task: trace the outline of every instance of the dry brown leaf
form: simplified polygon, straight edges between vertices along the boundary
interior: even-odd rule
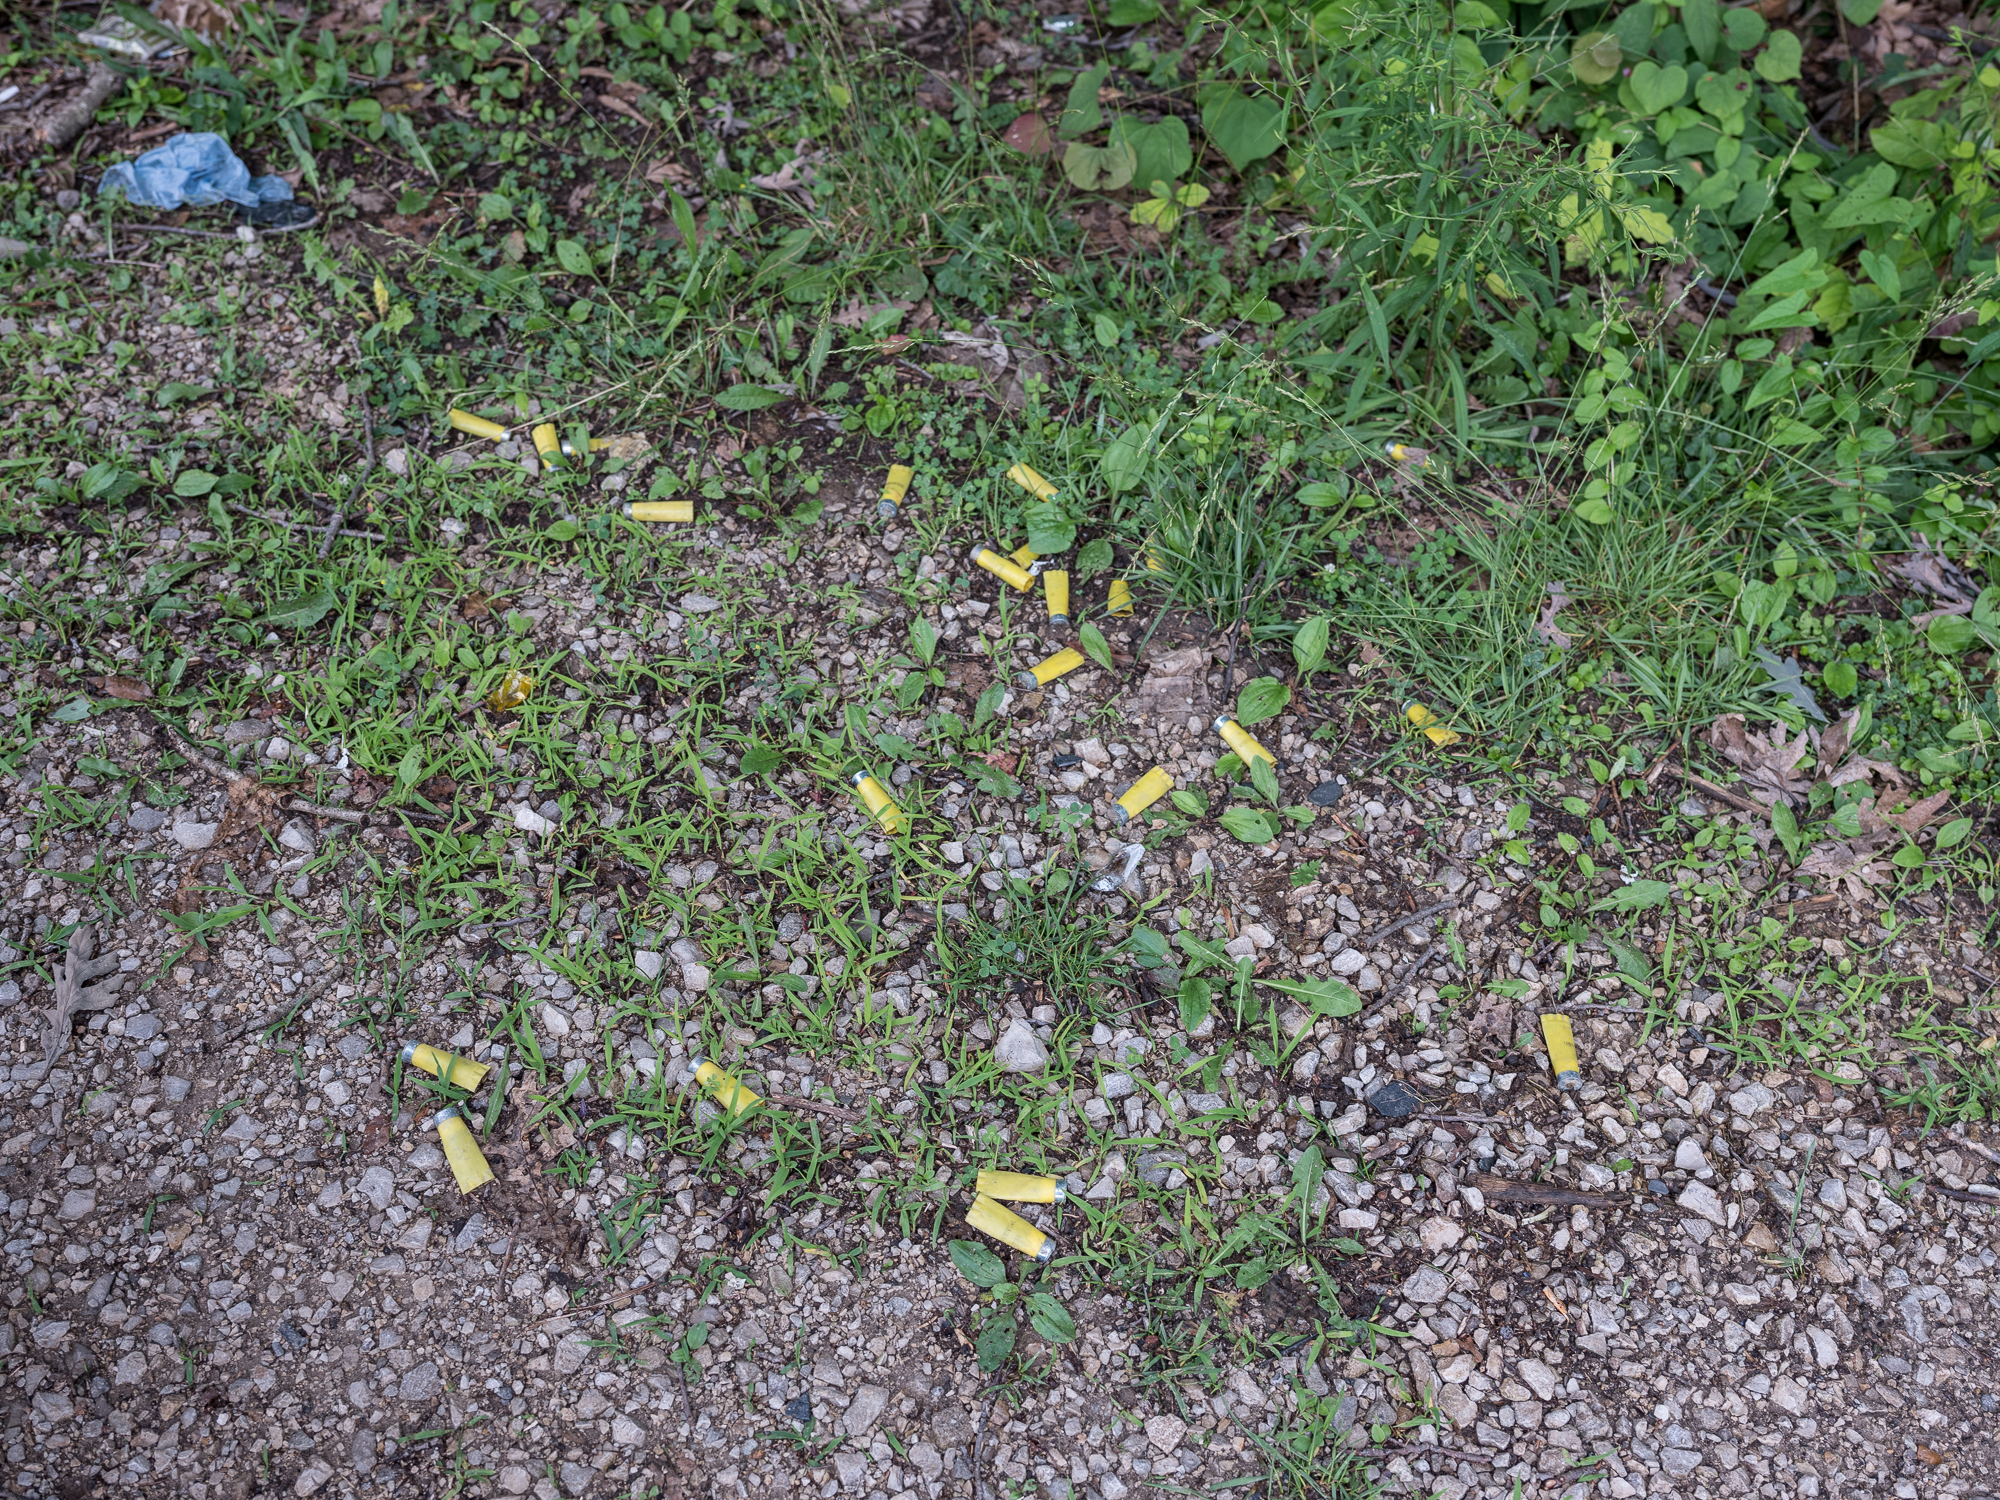
[[[44,1016],[43,1057],[38,1065],[40,1077],[44,1077],[69,1044],[72,1027],[77,1016],[104,1009],[112,1003],[123,981],[115,977],[107,983],[86,987],[86,981],[117,973],[121,963],[115,954],[94,958],[95,932],[90,926],[80,926],[71,935],[66,956],[54,979],[54,996]]]
[[[236,20],[231,10],[213,0],[157,0],[152,11],[153,15],[167,24],[208,37],[223,36],[236,29]]]
[[[1790,741],[1785,740],[1783,726],[1774,726],[1768,735],[1749,731],[1741,714],[1726,714],[1717,719],[1709,733],[1709,745],[1743,773],[1742,791],[1767,808],[1782,800],[1788,807],[1809,792],[1811,782],[1796,770],[1810,748],[1810,738],[1803,731]]]
[[[1979,591],[1972,579],[1944,553],[1932,545],[1927,537],[1918,534],[1912,552],[1904,556],[1886,558],[1881,561],[1882,570],[1889,575],[1900,578],[1935,597],[1954,603],[1973,604]]]
[[[1128,703],[1128,712],[1182,720],[1201,711],[1200,705],[1206,701],[1205,673],[1209,658],[1209,652],[1201,647],[1189,647],[1156,658]]]
[[[646,182],[656,186],[669,183],[678,188],[685,188],[694,181],[693,172],[678,162],[664,158],[651,164],[644,174]]]
[[[1565,582],[1557,581],[1547,585],[1547,596],[1533,630],[1537,637],[1561,650],[1571,649],[1572,637],[1556,623],[1558,614],[1573,601],[1567,594]]]
[[[153,695],[152,690],[148,684],[130,677],[119,675],[110,675],[92,680],[99,690],[108,696],[128,701],[140,702],[149,700]]]
[[[1938,816],[1949,800],[1949,791],[1940,791],[1898,813],[1883,813],[1878,804],[1863,803],[1862,826],[1866,832],[1872,819],[1878,823],[1883,831],[1894,831],[1913,838]]]
[[[831,321],[835,326],[849,328],[860,328],[876,315],[890,310],[909,311],[916,305],[905,301],[895,301],[863,305],[859,298],[853,298],[842,311],[834,315]]]
[[[1061,148],[1045,119],[1038,113],[1030,111],[1015,119],[1003,135],[1002,142],[1010,148],[1027,155],[1049,155]]]

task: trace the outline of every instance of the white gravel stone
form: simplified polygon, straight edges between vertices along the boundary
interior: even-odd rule
[[[1161,1454],[1171,1453],[1179,1446],[1187,1432],[1187,1423],[1178,1416],[1168,1414],[1149,1417],[1145,1423],[1146,1435],[1153,1448]]]
[[[356,1185],[356,1191],[379,1211],[386,1210],[394,1198],[395,1184],[393,1174],[386,1168],[378,1165],[366,1169]]]
[[[1677,1200],[1678,1205],[1720,1227],[1727,1227],[1727,1216],[1725,1206],[1716,1192],[1705,1183],[1693,1182],[1688,1185]]]
[[[993,1046],[993,1057],[1003,1071],[1019,1073],[1039,1072],[1047,1066],[1049,1059],[1047,1047],[1035,1034],[1027,1020],[1015,1017]]]

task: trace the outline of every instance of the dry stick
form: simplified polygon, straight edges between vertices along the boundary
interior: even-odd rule
[[[126,230],[132,232],[170,234],[183,236],[222,239],[235,239],[239,237],[232,231],[213,231],[167,225],[154,225],[130,223],[121,226]]]
[[[362,406],[364,425],[365,463],[355,476],[345,499],[334,508],[331,519],[319,544],[317,558],[322,561],[327,557],[344,519],[347,508],[351,506],[375,465],[375,450],[372,432],[372,412],[370,400],[364,395]]]
[[[213,776],[230,785],[253,779],[216,759],[188,740],[170,720],[156,713],[155,718],[173,734],[190,760]],[[285,810],[357,824],[369,821],[371,815],[363,810],[333,807],[294,797],[285,804]],[[428,821],[441,821],[440,816],[406,808],[401,816]]]
[[[102,62],[93,62],[88,71],[84,87],[53,112],[36,132],[45,146],[59,149],[68,146],[93,119],[98,109],[115,94],[124,81],[124,76]]]
[[[1377,943],[1426,918],[1457,907],[1460,903],[1456,898],[1451,898],[1405,915],[1364,940],[1369,944]]]
[[[317,522],[303,523],[281,516],[254,510],[239,504],[230,503],[228,508],[241,515],[294,530],[311,531],[317,529]],[[343,527],[339,534],[354,538],[380,542],[389,540],[384,536],[376,533]],[[336,520],[340,519],[337,513]]]

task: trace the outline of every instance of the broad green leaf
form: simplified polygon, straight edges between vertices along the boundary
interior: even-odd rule
[[[295,629],[306,629],[316,624],[338,606],[338,600],[331,584],[323,583],[311,592],[294,596],[277,604],[262,620],[262,624],[286,626]]]
[[[1050,1343],[1067,1344],[1077,1337],[1077,1326],[1071,1314],[1052,1296],[1041,1291],[1028,1295],[1025,1304],[1030,1323],[1037,1334]]]
[[[1108,538],[1099,537],[1094,539],[1079,549],[1073,566],[1074,582],[1080,584],[1088,581],[1092,576],[1111,567],[1114,561],[1114,551]]]
[[[1577,37],[1573,43],[1570,58],[1573,73],[1579,82],[1592,87],[1601,86],[1616,77],[1623,63],[1623,50],[1615,36],[1603,30],[1591,30]]]
[[[1628,81],[1644,115],[1656,115],[1679,103],[1687,90],[1688,78],[1686,69],[1678,65],[1663,68],[1649,58],[1634,65]]]
[[[1281,792],[1272,763],[1262,756],[1254,756],[1250,763],[1250,779],[1255,790],[1272,806],[1278,806],[1281,801]]]
[[[1206,794],[1198,788],[1175,788],[1170,795],[1173,805],[1186,816],[1196,818],[1206,816],[1209,805]]]
[[[1620,888],[1609,896],[1592,904],[1591,910],[1625,912],[1651,909],[1663,906],[1672,895],[1673,887],[1667,882],[1656,880],[1638,880]]]
[[[978,1366],[983,1373],[992,1373],[998,1370],[1012,1353],[1017,1339],[1017,1328],[1012,1316],[1001,1316],[991,1320],[978,1336],[975,1345]]]
[[[1768,23],[1759,11],[1746,7],[1736,7],[1725,12],[1722,17],[1725,40],[1730,47],[1739,52],[1747,52],[1764,41],[1769,31]]]
[[[1839,9],[1841,14],[1852,26],[1869,26],[1876,18],[1882,8],[1883,0],[1839,0]]]
[[[1303,980],[1256,980],[1263,987],[1274,989],[1301,1002],[1317,1015],[1337,1019],[1357,1014],[1362,1007],[1361,997],[1355,989],[1338,978]]]
[[[949,1242],[948,1250],[951,1260],[963,1276],[977,1286],[988,1290],[1006,1279],[1006,1269],[1001,1259],[985,1246],[976,1242],[955,1239]]]
[[[1853,663],[1844,660],[1828,663],[1822,671],[1822,683],[1827,691],[1838,697],[1852,697],[1858,685],[1858,672]]]
[[[550,540],[558,542],[567,542],[575,539],[581,532],[581,528],[573,520],[561,519],[546,528],[545,534]]]
[[[1757,73],[1769,82],[1778,83],[1795,80],[1800,77],[1803,51],[1800,39],[1791,31],[1782,30],[1772,33],[1763,50],[1756,56],[1753,65]]]
[[[1022,503],[1021,514],[1027,535],[1027,545],[1040,556],[1047,557],[1066,552],[1075,545],[1076,525],[1066,517],[1057,505],[1031,500]]]
[[[59,722],[74,723],[89,717],[92,712],[92,706],[88,699],[78,697],[52,711],[48,717]]]
[[[1292,648],[1296,670],[1301,681],[1325,662],[1330,636],[1330,617],[1322,615],[1312,617],[1301,624],[1293,639]]]
[[[1264,1257],[1256,1257],[1238,1266],[1234,1273],[1234,1283],[1239,1289],[1253,1290],[1267,1283],[1275,1272]]]
[[[910,636],[912,647],[921,663],[929,665],[934,658],[939,642],[939,634],[935,627],[925,618],[918,616],[911,625]]]
[[[1181,981],[1178,991],[1178,1005],[1182,1029],[1192,1032],[1211,1014],[1213,989],[1208,980],[1195,976],[1188,976]]]
[[[1108,137],[1111,144],[1129,144],[1135,155],[1134,181],[1145,186],[1160,181],[1171,184],[1185,177],[1194,162],[1187,125],[1177,116],[1165,115],[1155,124],[1142,124],[1134,116],[1126,115],[1113,120]]]
[[[413,745],[402,757],[397,768],[396,779],[399,784],[405,786],[413,785],[422,778],[426,763],[421,747]]]
[[[1242,726],[1248,727],[1277,716],[1289,705],[1291,695],[1290,688],[1277,678],[1254,678],[1240,689],[1235,716]]]
[[[1573,505],[1573,512],[1582,520],[1593,525],[1603,526],[1614,520],[1614,513],[1608,503],[1600,498],[1580,500]]]
[[[100,462],[87,469],[78,485],[85,499],[114,501],[123,498],[138,488],[143,481],[139,475],[127,472],[108,462]]]
[[[1120,434],[1106,448],[1100,460],[1100,468],[1108,488],[1115,494],[1127,492],[1139,484],[1147,471],[1151,455],[1151,433],[1148,427],[1132,427]]]
[[[173,487],[176,496],[183,498],[196,498],[207,494],[217,485],[218,477],[208,472],[197,469],[183,470],[176,478]]]
[[[595,271],[589,251],[581,242],[573,239],[559,239],[555,245],[556,256],[563,269],[572,275],[594,277]]]
[[[784,763],[784,753],[775,747],[765,746],[754,746],[744,752],[741,758],[741,769],[745,774],[762,775],[775,770]]]
[[[1110,73],[1110,62],[1102,62],[1092,68],[1076,75],[1070,87],[1064,108],[1055,132],[1060,139],[1071,141],[1098,128],[1102,122],[1102,110],[1097,95]]]
[[[1150,969],[1158,967],[1166,961],[1170,950],[1166,938],[1156,930],[1145,926],[1138,926],[1133,929],[1125,945],[1126,949],[1132,953],[1140,967]]]
[[[1528,801],[1522,800],[1512,805],[1506,816],[1506,826],[1511,832],[1520,833],[1526,829],[1531,818],[1531,806]]]
[[[1338,507],[1350,499],[1351,489],[1343,480],[1331,482],[1315,482],[1302,485],[1297,495],[1298,502],[1303,506],[1321,508]]]
[[[1213,85],[1202,102],[1202,124],[1216,146],[1238,172],[1277,151],[1283,142],[1284,106],[1266,96],[1252,96],[1232,85]]]
[[[765,409],[788,398],[785,393],[766,386],[751,384],[739,384],[731,387],[717,396],[716,403],[725,409],[740,412],[750,412]]]
[[[1247,844],[1258,845],[1270,843],[1276,837],[1276,831],[1268,815],[1254,808],[1239,804],[1232,806],[1223,813],[1219,821],[1224,829],[1237,839]]]
[[[156,394],[157,404],[162,407],[174,406],[186,401],[201,399],[213,394],[213,387],[175,380],[167,382],[160,386]]]
[[[699,239],[696,223],[691,206],[681,194],[669,187],[668,192],[671,217],[682,243],[692,255],[698,247]]]
[[[1713,63],[1721,34],[1721,12],[1718,0],[1684,0],[1681,10],[1681,19],[1690,44],[1698,57],[1705,63]]]
[[[505,196],[497,193],[487,193],[482,195],[478,201],[478,212],[480,217],[492,222],[503,222],[512,216],[513,210],[511,200]]]
[[[1114,663],[1108,643],[1100,628],[1093,621],[1083,620],[1078,628],[1079,645],[1085,655],[1098,665],[1108,670],[1113,669]]]
[[[1081,191],[1115,191],[1130,184],[1136,168],[1136,158],[1130,145],[1122,142],[1102,147],[1089,146],[1079,141],[1072,141],[1065,150],[1062,163],[1066,178]]]
[[[1100,347],[1107,349],[1115,347],[1121,336],[1121,328],[1117,321],[1105,313],[1097,313],[1092,316],[1093,335]]]
[[[1974,622],[1963,616],[1941,616],[1930,623],[1925,635],[1926,642],[1932,650],[1941,654],[1956,655],[1969,649],[1978,641],[1978,631]]]
[[[1020,795],[1021,785],[1009,774],[997,767],[976,759],[964,761],[962,767],[963,771],[979,790],[990,796],[1003,799],[1010,799]]]
[[[1936,851],[1941,852],[1949,849],[1964,841],[1972,832],[1975,825],[1971,817],[1963,817],[1952,821],[1942,826],[1937,833],[1934,846]]]

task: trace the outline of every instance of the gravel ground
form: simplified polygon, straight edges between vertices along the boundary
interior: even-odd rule
[[[2,870],[0,1178],[8,1219],[5,1483],[20,1494],[902,1495],[1170,1496],[1265,1472],[1260,1443],[1322,1423],[1391,1491],[1426,1496],[1978,1496],[2000,1475],[2000,1140],[1988,1126],[1923,1133],[1860,1067],[1745,1068],[1706,1041],[1719,995],[1643,991],[1593,938],[1561,1003],[1577,1020],[1585,1087],[1553,1090],[1532,1019],[1558,978],[1522,930],[1525,873],[1492,858],[1507,808],[1473,785],[1379,781],[1289,717],[1265,727],[1298,792],[1350,776],[1327,815],[1257,851],[1200,830],[1154,840],[1106,911],[1209,937],[1271,976],[1345,977],[1365,1006],[1349,1021],[1280,1014],[1295,1045],[1276,1071],[1237,1051],[1202,1090],[1169,1061],[1213,1032],[1179,1033],[1171,1002],[1080,1031],[1056,1004],[979,1006],[943,983],[931,911],[913,901],[882,920],[898,959],[875,989],[851,983],[799,911],[764,958],[837,995],[842,1027],[867,1003],[909,1020],[901,1073],[736,1035],[732,1066],[819,1104],[838,1159],[820,1205],[769,1222],[730,1184],[770,1173],[754,1132],[732,1138],[726,1168],[639,1137],[592,1136],[582,1182],[552,1171],[579,1142],[509,1104],[488,1147],[499,1180],[468,1200],[390,1062],[406,1038],[488,1056],[494,1018],[526,994],[553,1072],[599,1090],[657,1078],[690,1093],[689,1049],[713,1003],[739,994],[706,927],[748,895],[742,876],[698,857],[658,872],[697,916],[628,934],[611,902],[568,906],[550,938],[608,952],[618,992],[585,993],[495,932],[419,923],[404,901],[422,851],[393,827],[247,810],[201,767],[161,768],[171,740],[148,713],[125,707],[40,729],[38,749],[0,783],[14,848]],[[1141,1219],[1174,1194],[1229,1222],[1282,1204],[1302,1151],[1323,1148],[1332,1224],[1356,1246],[1337,1276],[1344,1314],[1393,1331],[1373,1356],[1318,1339],[1236,1362],[1225,1340],[1208,1379],[1160,1364],[1160,1316],[1084,1259],[1046,1278],[1077,1319],[1076,1341],[1043,1350],[1045,1377],[1000,1393],[973,1360],[974,1293],[930,1229],[963,1236],[964,1192],[902,1180],[903,1161],[933,1146],[958,1185],[995,1153],[939,1119],[991,1116],[976,1094],[945,1095],[965,1045],[1028,1077],[1070,1063],[1050,1139],[1080,1203],[1025,1211],[1070,1248],[1094,1213]],[[1091,866],[1124,868],[1108,798],[1154,763],[1192,785],[1213,770],[1225,648],[1174,622],[1150,646],[1142,676],[1087,669],[1004,705],[1021,782],[1075,808]],[[948,652],[996,631],[991,580],[951,586],[955,554],[873,527],[867,494],[835,498],[803,558],[733,519],[703,529],[699,560],[746,589],[781,560],[790,597],[914,576]],[[1986,987],[1971,929],[1935,902],[1900,919],[1743,878],[1726,861],[1680,894],[1689,911],[1747,901],[1834,966],[1858,960],[1923,977],[1954,1005]],[[719,600],[689,588],[612,615],[574,572],[512,577],[493,573],[538,644],[602,666],[682,649]],[[1021,807],[938,782],[949,922],[984,914],[1049,853]],[[52,1069],[40,1065],[57,926],[90,919],[117,974]],[[886,592],[853,617],[815,617],[814,679],[844,691],[881,680],[910,623]],[[194,725],[245,768],[308,767],[328,800],[367,801],[337,744],[300,743],[282,719]],[[498,783],[484,795],[506,869],[532,889],[555,875],[559,809]],[[169,918],[184,882],[233,874],[266,906],[197,951]],[[760,784],[717,752],[703,770],[731,815],[759,827],[824,794],[799,770]],[[87,757],[142,769],[141,793],[92,835],[40,831],[48,797],[101,791]],[[1267,1333],[1313,1329],[1314,1279],[1297,1264],[1225,1305]],[[649,1181],[666,1194],[635,1255],[611,1266],[597,1216]],[[673,744],[673,717],[612,704],[579,743]],[[822,803],[826,828],[878,864],[889,854],[854,809]],[[135,872],[93,917],[78,893],[100,858]],[[200,511],[151,532],[161,562],[205,539]],[[371,1035],[370,997],[399,982],[406,1019]],[[922,1201],[936,1210],[911,1239],[876,1204]],[[307,662],[271,645],[250,670],[271,685]],[[10,580],[47,574],[54,558],[27,547],[3,559]],[[1757,821],[1691,804],[1682,812],[1766,841]],[[966,713],[992,667],[954,656]],[[507,779],[532,788],[535,766],[498,745]],[[841,1110],[875,1122],[842,1149]],[[1022,641],[1015,667],[1069,640]],[[607,795],[568,815],[623,816]],[[1673,1023],[1642,1031],[1649,1000]]]

